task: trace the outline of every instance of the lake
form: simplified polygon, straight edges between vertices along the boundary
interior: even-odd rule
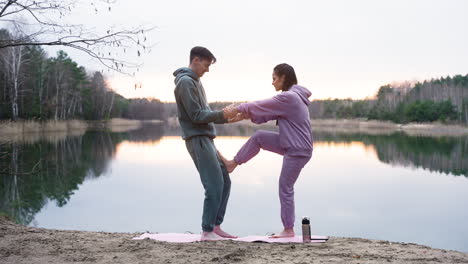
[[[149,124],[138,130],[118,133],[91,131],[81,135],[0,143],[0,171],[5,171],[0,182],[0,212],[7,214],[19,222],[27,225],[46,228],[117,232],[200,232],[203,192],[198,174],[178,130],[163,124]],[[300,216],[310,216],[312,234],[345,237],[356,237],[422,244],[433,247],[468,252],[468,137],[424,137],[410,136],[400,133],[373,135],[360,133],[314,132],[314,150],[312,159],[303,170],[295,186],[296,212],[296,232],[300,234]],[[240,236],[265,234],[279,231],[282,227],[279,214],[278,183],[282,157],[262,150],[250,163],[239,166],[231,175],[232,189],[224,224],[226,230]],[[226,125],[218,127],[218,137],[214,140],[217,147],[226,157],[233,157],[255,129]]]

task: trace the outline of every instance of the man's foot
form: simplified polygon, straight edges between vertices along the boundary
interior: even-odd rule
[[[272,238],[277,238],[294,237],[295,235],[294,230],[291,228],[285,228],[282,232],[274,234],[271,236],[269,237]]]
[[[224,238],[237,238],[239,237],[230,234],[222,230],[220,226],[218,225],[217,227],[216,225],[213,231],[215,233],[220,236]]]
[[[213,241],[224,240],[226,239],[222,237],[217,234],[213,231],[211,232],[202,232],[201,239],[201,241]]]
[[[238,164],[236,163],[234,159],[232,160],[228,160],[218,151],[217,150],[218,155],[224,164],[228,172],[229,173],[233,172],[235,168],[236,168]]]

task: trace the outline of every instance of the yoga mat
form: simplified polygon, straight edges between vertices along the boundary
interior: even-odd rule
[[[271,238],[268,236],[248,236],[246,237],[241,237],[236,239],[232,239],[235,241],[254,242],[278,243],[303,243],[303,239],[302,236],[289,237],[285,238]],[[325,236],[311,236],[311,243],[323,243],[327,241],[329,237]]]
[[[149,233],[145,233],[140,236],[132,239],[137,240],[141,240],[147,238],[160,241],[176,243],[189,243],[194,242],[201,241],[201,234],[191,234],[171,233],[153,234]],[[303,243],[301,236],[298,236],[286,238],[270,238],[267,236],[247,236],[245,237],[240,237],[236,239],[231,239],[232,241],[253,242],[279,243]],[[311,236],[311,243],[323,243],[328,240],[328,236]]]

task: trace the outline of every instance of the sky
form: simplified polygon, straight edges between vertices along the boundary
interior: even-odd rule
[[[127,27],[137,25],[156,26],[154,30],[146,34],[153,46],[152,52],[141,57],[144,64],[134,78],[115,73],[106,73],[112,88],[125,97],[152,97],[167,101],[174,101],[173,91],[174,85],[172,73],[178,68],[188,66],[189,49],[197,45],[205,46],[212,51],[219,61],[201,78],[209,101],[247,101],[268,98],[275,94],[271,81],[272,68],[279,63],[288,63],[294,67],[300,84],[312,91],[312,99],[339,98],[349,98],[360,99],[374,96],[380,86],[390,83],[408,81],[417,81],[455,74],[468,74],[468,15],[468,0],[403,0],[381,1],[370,0],[288,1],[267,0],[245,1],[203,0],[191,1],[187,0],[171,1],[142,0],[136,1],[118,0],[110,12],[101,12],[97,14],[87,5],[77,8],[68,20],[101,30],[110,26]],[[79,51],[66,50],[75,61],[89,69],[101,70],[101,66]],[[134,89],[134,83],[142,83],[142,88]],[[54,55],[55,51],[52,47],[49,55]]]

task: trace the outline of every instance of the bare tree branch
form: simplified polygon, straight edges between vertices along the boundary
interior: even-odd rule
[[[11,23],[16,26],[17,30],[21,32],[22,38],[0,39],[0,49],[19,46],[61,46],[73,48],[83,52],[95,59],[108,69],[130,75],[127,71],[130,68],[136,68],[141,66],[141,63],[131,62],[117,58],[119,57],[118,52],[126,53],[131,46],[138,48],[134,55],[138,58],[144,53],[150,52],[152,45],[146,43],[146,38],[145,33],[154,29],[154,27],[140,27],[132,29],[108,30],[106,34],[98,35],[92,30],[86,28],[80,24],[64,24],[59,20],[55,21],[50,18],[52,13],[62,18],[72,14],[72,10],[76,7],[78,1],[70,0],[38,0],[34,1],[30,0],[0,0],[0,21]],[[99,1],[90,1],[92,7],[97,13],[99,4],[111,5],[116,1],[104,0]],[[15,19],[15,15],[23,15],[28,16],[34,23],[23,22]],[[37,28],[31,33],[27,33],[21,29],[25,27]],[[107,9],[111,10],[110,5]]]
[[[5,16],[5,14],[4,14],[7,9],[12,5],[18,1],[16,0],[12,0],[10,1],[1,1],[0,4],[4,4],[4,6],[1,10],[0,13],[0,17]]]

